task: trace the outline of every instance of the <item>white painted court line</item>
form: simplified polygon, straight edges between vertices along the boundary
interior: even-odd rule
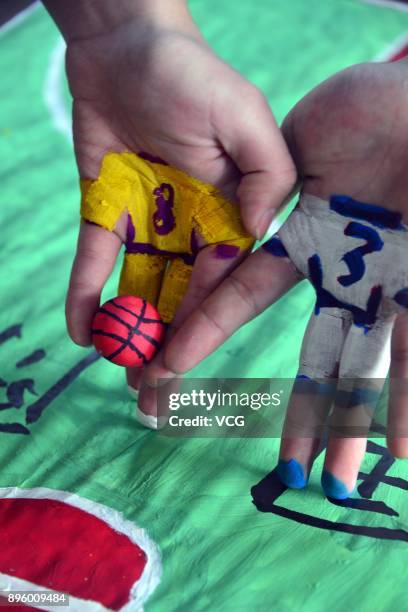
[[[0,499],[42,499],[55,500],[69,505],[88,513],[104,522],[117,532],[126,535],[132,543],[140,547],[147,555],[147,563],[140,578],[131,588],[129,601],[121,608],[119,612],[142,612],[144,603],[154,591],[160,582],[162,573],[161,555],[157,546],[150,538],[145,530],[132,521],[127,520],[122,513],[112,508],[67,491],[44,488],[43,487],[28,489],[16,487],[1,487],[0,492]],[[42,591],[44,587],[16,577],[17,576],[0,573],[0,590],[4,591]],[[73,612],[109,612],[106,608],[97,602],[89,600],[87,601],[71,596],[69,610]],[[41,609],[59,612],[60,607],[42,605]]]
[[[376,5],[384,7],[390,8],[404,12],[408,12],[408,5],[400,3],[395,1],[377,0],[361,0],[363,3]]]
[[[408,31],[401,35],[392,43],[385,48],[379,55],[374,58],[374,61],[381,62],[390,60],[393,57],[406,46],[408,45]]]
[[[43,99],[50,113],[53,125],[58,132],[62,133],[72,144],[72,139],[71,118],[67,110],[62,91],[61,85],[63,78],[65,63],[65,52],[66,46],[64,40],[60,37],[56,46],[53,50],[51,54],[43,90]],[[36,2],[19,13],[0,27],[0,38],[20,25],[43,4],[38,0]]]
[[[1,26],[0,27],[0,37],[5,35],[7,33],[12,30],[23,22],[28,17],[41,6],[41,2],[38,0],[36,2],[20,12],[11,19]]]
[[[43,98],[46,106],[51,116],[52,122],[56,130],[62,134],[72,143],[72,130],[71,117],[67,110],[61,85],[65,76],[65,56],[66,44],[61,36],[51,54],[46,74],[43,90]]]

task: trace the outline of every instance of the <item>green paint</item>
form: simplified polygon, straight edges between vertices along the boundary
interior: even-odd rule
[[[258,512],[252,504],[249,489],[277,464],[278,440],[172,439],[138,428],[120,370],[101,360],[82,375],[35,423],[28,438],[0,434],[0,486],[64,488],[119,509],[146,529],[159,545],[164,559],[164,580],[146,607],[148,612],[219,610],[324,611],[330,605],[331,610],[403,610],[406,605],[406,587],[401,577],[406,565],[406,545],[310,528],[271,514]],[[63,303],[77,231],[79,198],[72,147],[52,126],[42,96],[47,65],[57,42],[56,30],[41,8],[22,25],[1,37],[0,128],[2,239],[2,296],[0,330],[22,321],[23,336],[0,347],[1,377],[9,381],[21,376],[13,364],[37,347],[47,351],[45,360],[24,369],[24,377],[35,373],[37,392],[42,393],[87,353],[69,342],[64,328]],[[345,0],[282,0],[253,2],[249,0],[191,0],[191,7],[209,42],[227,60],[265,91],[279,121],[299,98],[321,80],[349,64],[370,60],[407,29],[408,15]],[[289,377],[295,375],[300,344],[313,299],[312,290],[304,283],[240,332],[194,371],[194,377]],[[319,483],[323,460],[321,456],[313,469],[307,491],[287,491],[278,504],[328,520],[407,529],[407,511],[401,492],[381,484],[373,496],[398,510],[400,517],[390,518],[331,505],[323,496]],[[24,408],[0,413],[0,422],[24,421]],[[402,463],[394,464],[388,474],[407,478],[406,467]],[[369,471],[379,458],[367,454],[362,470]],[[116,280],[109,281],[103,298],[114,296]],[[64,85],[60,84],[68,107],[70,102]]]

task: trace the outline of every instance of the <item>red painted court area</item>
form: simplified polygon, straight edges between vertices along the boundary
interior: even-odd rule
[[[100,519],[84,511],[60,501],[45,499],[0,499],[0,524],[7,525],[7,530],[0,534],[0,573],[16,577],[55,591],[66,593],[78,598],[96,601],[111,609],[119,609],[128,601],[131,588],[140,578],[146,565],[147,557],[144,551],[132,542],[126,535],[119,533]]]

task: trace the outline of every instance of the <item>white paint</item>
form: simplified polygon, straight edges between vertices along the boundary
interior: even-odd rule
[[[139,390],[138,390],[133,387],[129,385],[128,386],[128,391],[131,397],[137,401],[139,397]]]
[[[385,48],[379,55],[375,57],[374,61],[378,62],[382,62],[389,61],[393,57],[400,51],[408,44],[408,31],[398,37],[394,42]]]
[[[19,25],[25,21],[29,16],[41,6],[42,6],[39,0],[32,5],[21,11],[11,19],[1,26],[0,27],[0,38],[6,34],[14,29]]]
[[[147,555],[147,562],[142,575],[132,588],[129,601],[119,612],[138,612],[143,610],[143,604],[159,584],[162,571],[160,554],[156,545],[148,536],[145,530],[128,520],[124,518],[123,514],[111,508],[84,498],[70,492],[45,488],[22,489],[14,486],[14,488],[0,488],[0,498],[50,499],[63,502],[95,516],[107,524],[116,531],[127,536],[131,541],[145,551]],[[0,573],[0,589],[4,591],[13,590],[44,590],[44,586],[36,585],[12,576]],[[86,601],[70,596],[70,603],[69,610],[75,612],[101,612],[107,609],[97,602]],[[43,610],[53,610],[60,612],[62,607],[45,606]]]
[[[65,56],[66,46],[62,37],[60,37],[57,44],[51,54],[43,89],[43,98],[50,114],[52,122],[56,130],[65,136],[72,143],[72,127],[71,118],[66,107],[61,86],[65,72]]]
[[[7,592],[14,592],[19,591],[44,593],[45,589],[48,594],[53,594],[58,595],[59,593],[48,588],[46,590],[44,587],[16,577],[0,573],[0,595],[7,598]],[[27,602],[31,607],[42,610],[59,612],[62,610],[67,609],[71,612],[109,612],[107,608],[98,603],[77,598],[69,595],[69,607],[43,605],[39,606],[38,604]]]
[[[339,377],[348,378],[383,378],[387,376],[390,360],[390,337],[392,329],[392,316],[404,309],[392,299],[398,291],[408,286],[408,271],[405,264],[408,247],[408,232],[373,227],[383,244],[382,249],[366,254],[363,259],[365,269],[363,277],[347,287],[338,282],[339,276],[348,276],[350,271],[344,260],[344,255],[365,244],[367,240],[346,235],[346,229],[351,219],[337,213],[330,208],[329,202],[307,194],[302,194],[299,206],[289,217],[278,234],[292,262],[304,277],[309,278],[309,261],[315,254],[319,255],[323,273],[323,288],[328,291],[341,303],[353,305],[365,311],[373,288],[381,284],[382,296],[374,324],[367,332],[353,324],[350,310],[340,307],[321,307],[319,316],[312,314],[303,342],[301,354],[300,373],[313,378],[324,378],[332,375],[336,365],[340,365]],[[370,222],[363,220],[358,222],[370,227]]]
[[[47,70],[43,91],[43,98],[51,116],[54,127],[61,133],[72,143],[72,134],[71,119],[65,104],[61,87],[64,72],[66,44],[61,36],[51,54]],[[39,0],[32,5],[26,8],[0,27],[0,38],[20,25],[42,5]]]
[[[378,0],[361,0],[363,3],[376,5],[392,9],[398,10],[403,12],[407,12],[408,10],[408,6],[396,1]]]
[[[141,411],[137,404],[136,406],[135,415],[138,422],[143,426],[149,429],[156,430],[163,428],[167,424],[168,420],[168,416],[163,416],[157,417],[153,415],[149,415]],[[139,397],[139,391],[128,384],[128,391],[131,397],[137,401],[138,401]]]

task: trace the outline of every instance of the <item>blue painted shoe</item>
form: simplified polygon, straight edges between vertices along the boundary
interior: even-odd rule
[[[334,476],[330,471],[324,470],[322,474],[321,483],[323,489],[326,496],[338,500],[344,500],[349,498],[353,493],[353,491],[349,491],[345,484],[339,479]]]
[[[285,485],[290,488],[297,489],[301,489],[307,486],[308,480],[305,474],[304,468],[297,460],[293,459],[286,461],[280,459],[277,468],[277,473],[281,482]]]

